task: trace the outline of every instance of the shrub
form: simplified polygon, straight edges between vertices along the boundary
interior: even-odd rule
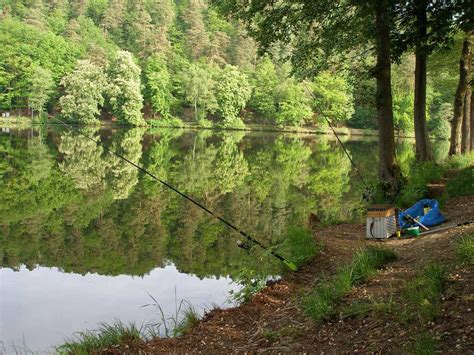
[[[427,191],[427,183],[441,179],[443,175],[443,167],[432,162],[421,163],[417,162],[410,167],[410,171],[408,174],[407,182],[401,191],[397,199],[397,203],[403,206],[410,206],[418,200],[424,197]]]
[[[474,194],[474,167],[470,167],[463,170],[456,175],[453,179],[448,182],[447,187],[447,191],[450,197],[469,195]]]
[[[267,282],[268,278],[266,275],[262,275],[252,270],[248,269],[244,269],[232,280],[243,287],[240,290],[236,292],[231,291],[230,293],[232,298],[237,302],[240,303],[248,302],[254,295],[266,287]]]

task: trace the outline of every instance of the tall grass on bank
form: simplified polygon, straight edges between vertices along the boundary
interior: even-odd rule
[[[420,275],[408,283],[404,291],[404,298],[408,301],[403,315],[401,316],[406,320],[411,320],[416,319],[421,323],[433,321],[439,315],[440,309],[440,304],[442,292],[444,291],[446,279],[446,272],[442,266],[435,264],[430,264],[425,267]]]
[[[459,261],[464,264],[470,265],[474,265],[474,234],[462,236],[456,245],[456,254]]]
[[[378,270],[386,264],[396,259],[396,255],[390,250],[381,248],[370,247],[356,253],[351,263],[345,267],[341,268],[332,278],[322,283],[309,295],[304,298],[304,306],[307,314],[319,323],[328,318],[334,315],[336,304],[351,291],[353,286],[364,282],[375,276]]]
[[[67,339],[65,343],[57,348],[58,353],[65,354],[89,354],[96,351],[101,351],[108,348],[116,347],[120,347],[126,344],[129,345],[137,345],[143,341],[142,334],[144,330],[143,328],[137,328],[134,324],[126,325],[119,321],[117,321],[111,324],[102,323],[98,329],[79,332],[71,339]]]
[[[148,324],[138,327],[132,323],[127,325],[119,321],[109,324],[105,323],[101,323],[98,329],[85,331],[76,333],[72,338],[66,339],[64,344],[56,348],[57,352],[63,354],[88,354],[96,352],[101,352],[107,349],[119,351],[127,345],[129,350],[139,347],[141,343],[156,337],[173,337],[183,335],[197,324],[200,318],[199,314],[196,309],[187,300],[176,301],[175,314],[166,317],[162,308],[154,297],[150,295],[154,302],[143,307],[151,306],[156,307],[159,312],[160,321],[156,323]]]
[[[307,229],[300,226],[292,226],[288,228],[283,239],[284,240],[279,251],[279,252],[294,263],[298,267],[307,262],[317,254],[321,250],[322,246],[321,244],[317,243],[312,232]]]
[[[152,336],[157,337],[174,337],[182,335],[196,325],[199,321],[200,317],[195,307],[188,301],[183,299],[178,303],[175,290],[175,310],[173,315],[166,317],[162,308],[158,301],[150,293],[149,295],[153,302],[141,307],[154,307],[158,312],[160,321],[152,325],[153,332]],[[149,329],[148,333],[150,333]]]

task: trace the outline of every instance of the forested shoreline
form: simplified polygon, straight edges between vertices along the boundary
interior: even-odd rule
[[[322,111],[338,125],[359,128],[377,129],[375,96],[376,86],[372,71],[376,56],[368,53],[351,61],[343,61],[321,66],[321,70],[303,73],[288,60],[293,51],[284,41],[272,44],[265,55],[258,55],[256,42],[248,36],[243,22],[226,18],[206,1],[134,1],[120,0],[64,1],[35,0],[31,1],[1,1],[0,6],[0,43],[4,49],[0,55],[0,111],[45,117],[44,113],[59,114],[69,121],[97,125],[103,119],[131,125],[179,125],[182,118],[204,127],[216,126],[242,128],[246,122],[296,126],[307,125],[323,126],[327,124],[318,113]],[[453,103],[459,75],[458,63],[464,37],[461,32],[452,36],[448,44],[434,51],[428,62],[427,105],[428,128],[432,136],[449,138],[449,123],[454,113]],[[414,80],[415,54],[404,53],[393,67],[392,83],[395,130],[405,133],[414,131]]]

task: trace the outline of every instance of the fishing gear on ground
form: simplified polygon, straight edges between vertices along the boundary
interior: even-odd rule
[[[427,235],[457,227],[466,226],[474,223],[470,221],[460,223],[437,228],[432,228],[443,224],[446,220],[440,209],[438,201],[433,199],[422,199],[406,210],[399,210],[391,205],[373,205],[367,208],[366,235],[367,239],[387,239],[395,235],[400,238],[403,235],[407,237],[415,237],[419,235]],[[425,231],[420,233],[420,228]]]
[[[291,271],[297,271],[297,266],[292,262],[288,260],[239,228],[222,217],[216,214],[205,206],[193,198],[182,192],[165,181],[160,179],[156,176],[137,164],[128,159],[114,150],[103,145],[98,141],[69,124],[66,123],[55,117],[53,118],[69,129],[76,131],[79,134],[100,146],[106,151],[111,153],[130,164],[147,175],[181,196],[206,212],[245,238],[248,242],[247,247],[251,244],[255,244],[286,265]]]

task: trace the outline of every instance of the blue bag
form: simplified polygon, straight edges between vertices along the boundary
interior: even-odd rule
[[[417,226],[417,224],[412,222],[408,219],[404,218],[405,215],[408,215],[419,220],[419,222],[428,227],[437,225],[442,223],[446,220],[439,209],[439,205],[437,200],[432,199],[424,199],[419,201],[414,205],[408,209],[404,211],[399,213],[399,224],[401,229],[410,228],[408,227]],[[425,207],[429,207],[429,210],[425,215],[424,210]]]

